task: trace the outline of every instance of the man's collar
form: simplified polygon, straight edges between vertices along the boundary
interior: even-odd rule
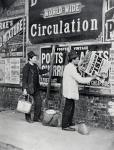
[[[33,66],[34,64],[30,61],[29,60],[29,64]]]

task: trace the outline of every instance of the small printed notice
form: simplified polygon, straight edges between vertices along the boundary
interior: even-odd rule
[[[4,83],[15,84],[20,84],[20,58],[3,58],[5,59],[0,59],[0,83]]]
[[[113,101],[109,101],[108,104],[108,113],[111,115],[109,116],[114,116],[114,102]]]
[[[93,75],[97,75],[98,76],[97,79],[98,80],[102,82],[104,82],[105,78],[107,78],[109,69],[110,69],[110,61],[109,61],[101,56],[99,52],[97,51],[88,51],[88,52],[85,56],[83,61],[80,67],[80,70],[86,73],[91,76]]]
[[[5,60],[4,59],[0,59],[0,83],[4,83],[5,81]]]

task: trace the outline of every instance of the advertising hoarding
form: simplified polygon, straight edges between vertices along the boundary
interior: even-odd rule
[[[29,3],[29,39],[32,44],[44,43],[55,42],[72,41],[76,41],[92,39],[96,39],[101,35],[102,31],[102,0],[97,1],[95,0],[79,0],[81,1],[73,0],[56,0],[58,1],[53,0],[47,1],[49,0],[30,0]]]
[[[1,57],[21,57],[25,56],[25,52],[24,53],[23,48],[25,51],[24,45],[26,39],[25,32],[25,25],[26,21],[24,17],[22,18],[12,19],[1,21],[0,22],[0,53]]]
[[[109,70],[110,66],[109,57],[110,54],[109,49],[111,46],[110,44],[101,44],[97,45],[85,45],[81,46],[71,45],[71,49],[75,50],[78,54],[80,61],[81,62],[83,58],[83,62],[81,66],[78,71],[83,77],[90,76],[95,74],[100,77],[95,80],[91,81],[90,84],[86,84],[85,87],[89,85],[91,88],[91,86],[96,87],[108,87],[110,86],[109,77]],[[69,46],[65,46],[55,45],[55,58],[53,67],[52,80],[51,80],[52,85],[60,85],[64,69],[66,58],[67,55],[69,50]],[[41,50],[41,68],[44,69],[50,69],[50,64],[52,57],[52,47],[50,46],[46,47],[42,47]],[[40,77],[40,83],[43,85],[48,83],[49,78],[49,74],[48,73]],[[95,62],[94,59],[94,58],[96,58]],[[85,58],[86,64],[84,61]],[[103,76],[103,81],[102,79]],[[90,71],[91,69],[91,73]]]
[[[77,46],[71,46],[71,49],[75,50],[78,53],[80,61],[82,61],[82,63],[79,69],[81,75],[84,77],[89,76],[87,75],[91,76],[95,74],[100,77],[95,80],[91,81],[90,84],[86,84],[88,85],[98,87],[102,86],[103,87],[108,87],[110,86],[109,77],[110,62],[109,61],[110,56],[110,52],[109,50],[111,46],[110,44],[101,44],[97,45],[93,45]]]
[[[65,56],[68,49],[68,46],[61,46],[57,45],[53,48],[55,48],[54,56],[55,54],[53,68],[51,83],[53,85],[60,85],[61,83],[61,81],[63,73],[65,61]],[[43,47],[45,48],[41,48],[41,69],[46,69],[50,70],[50,65],[52,58],[52,47]],[[43,84],[47,84],[49,80],[49,73],[46,74],[41,76],[40,77],[40,82],[43,86]]]

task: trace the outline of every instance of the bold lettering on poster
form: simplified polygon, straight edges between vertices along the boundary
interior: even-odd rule
[[[109,55],[108,57],[109,53],[108,51],[104,51],[103,54],[104,58],[108,60],[109,59]]]
[[[47,36],[56,35],[54,34],[58,35],[62,34],[77,33],[83,32],[96,31],[98,30],[98,23],[96,19],[85,20],[81,20],[79,17],[76,21],[74,18],[71,22],[63,22],[63,20],[61,20],[56,24],[43,25],[41,24],[32,24],[31,27],[31,35],[32,37],[36,36],[38,37],[45,36],[49,35]]]
[[[69,23],[65,23],[64,27],[65,25],[64,33],[70,33],[70,27]]]
[[[45,8],[44,11],[43,17],[45,18],[49,18],[58,16],[62,16],[72,14],[76,14],[81,12],[83,7],[86,7],[79,2],[75,3],[72,3],[64,5],[60,5],[55,7]]]
[[[47,29],[47,34],[50,35],[52,34],[52,29],[51,31],[52,27],[50,24]]]
[[[114,30],[114,22],[112,21],[108,21],[107,24],[107,28],[109,33]]]
[[[33,24],[31,27],[31,33],[32,37],[35,37],[37,33],[36,31],[37,27],[37,24]]]
[[[52,53],[42,53],[42,64],[47,63],[45,64],[50,64],[51,60],[51,57]]]
[[[4,43],[5,42],[9,40],[15,36],[16,35],[23,30],[25,24],[24,21],[26,21],[22,19],[17,22],[17,23],[4,33],[3,38]]]
[[[89,24],[87,20],[84,20],[82,25],[83,31],[87,31],[89,27]]]
[[[51,59],[51,57],[50,53],[47,53],[46,56],[46,63],[49,64]]]
[[[53,68],[53,76],[62,76],[63,72],[63,66],[59,65],[54,65]]]
[[[94,30],[98,30],[98,24],[96,19],[91,19],[91,29],[89,29],[93,31]]]
[[[114,20],[108,20],[106,24],[107,34],[107,39],[114,39]]]
[[[101,57],[102,57],[106,59],[107,61],[109,59],[108,55],[108,51],[101,51],[101,50],[97,52],[100,58]]]
[[[59,64],[62,64],[63,62],[63,53],[59,53]]]
[[[0,22],[0,30],[7,29],[9,29],[12,25],[13,27],[13,21],[12,20],[8,21]]]
[[[45,61],[46,64],[49,64],[51,61],[52,53],[42,53],[42,65]],[[63,63],[63,53],[61,52],[57,53],[55,53],[55,63],[58,64],[58,63],[61,64]]]
[[[56,63],[62,64],[63,62],[63,53],[62,52],[60,53],[55,53],[55,63],[58,64]]]
[[[45,60],[45,53],[42,53],[42,59],[41,57],[42,63],[43,65],[43,61]]]
[[[31,7],[35,6],[37,4],[37,0],[31,0]]]

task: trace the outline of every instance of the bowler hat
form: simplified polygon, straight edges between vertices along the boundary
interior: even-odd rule
[[[68,55],[69,57],[70,62],[73,58],[74,59],[78,57],[78,56],[77,52],[73,50],[71,50]]]
[[[32,51],[31,51],[27,54],[28,56],[28,58],[33,58],[31,57],[38,56]]]

